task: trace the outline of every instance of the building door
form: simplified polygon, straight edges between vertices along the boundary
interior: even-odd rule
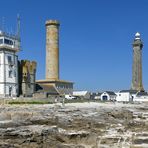
[[[105,94],[103,97],[103,101],[107,101],[108,99],[108,98]]]

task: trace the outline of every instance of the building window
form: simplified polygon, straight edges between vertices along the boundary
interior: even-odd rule
[[[4,39],[4,43],[8,45],[13,45],[13,41],[8,39]]]
[[[16,77],[16,70],[14,70],[14,77]]]
[[[10,56],[8,56],[8,64],[11,64],[12,62],[12,57]]]
[[[12,78],[12,70],[9,70],[8,74],[9,72],[9,78]]]
[[[3,44],[3,39],[0,39],[0,44]]]
[[[12,96],[12,86],[9,86],[9,96]]]

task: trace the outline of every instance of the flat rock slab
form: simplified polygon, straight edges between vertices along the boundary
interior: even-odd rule
[[[62,103],[57,104],[41,105],[0,105],[0,147],[5,148],[70,148],[101,148],[105,147],[114,148],[119,147],[123,148],[124,147],[128,148],[133,147],[143,147],[147,146],[148,142],[148,110],[146,104],[133,104],[111,103],[100,103],[91,102],[87,103],[77,103],[65,104],[65,107],[63,109]]]

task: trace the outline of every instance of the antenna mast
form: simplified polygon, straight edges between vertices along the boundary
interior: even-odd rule
[[[20,15],[18,13],[17,18],[17,34],[16,34],[18,39],[19,39],[20,42]]]
[[[2,32],[5,32],[5,17],[3,17],[2,20]]]

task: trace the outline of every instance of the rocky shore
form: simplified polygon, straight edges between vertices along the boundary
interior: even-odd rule
[[[137,148],[148,147],[148,104],[133,104],[111,103],[73,103],[62,106],[62,104],[38,105],[0,105],[0,148],[121,148]]]

